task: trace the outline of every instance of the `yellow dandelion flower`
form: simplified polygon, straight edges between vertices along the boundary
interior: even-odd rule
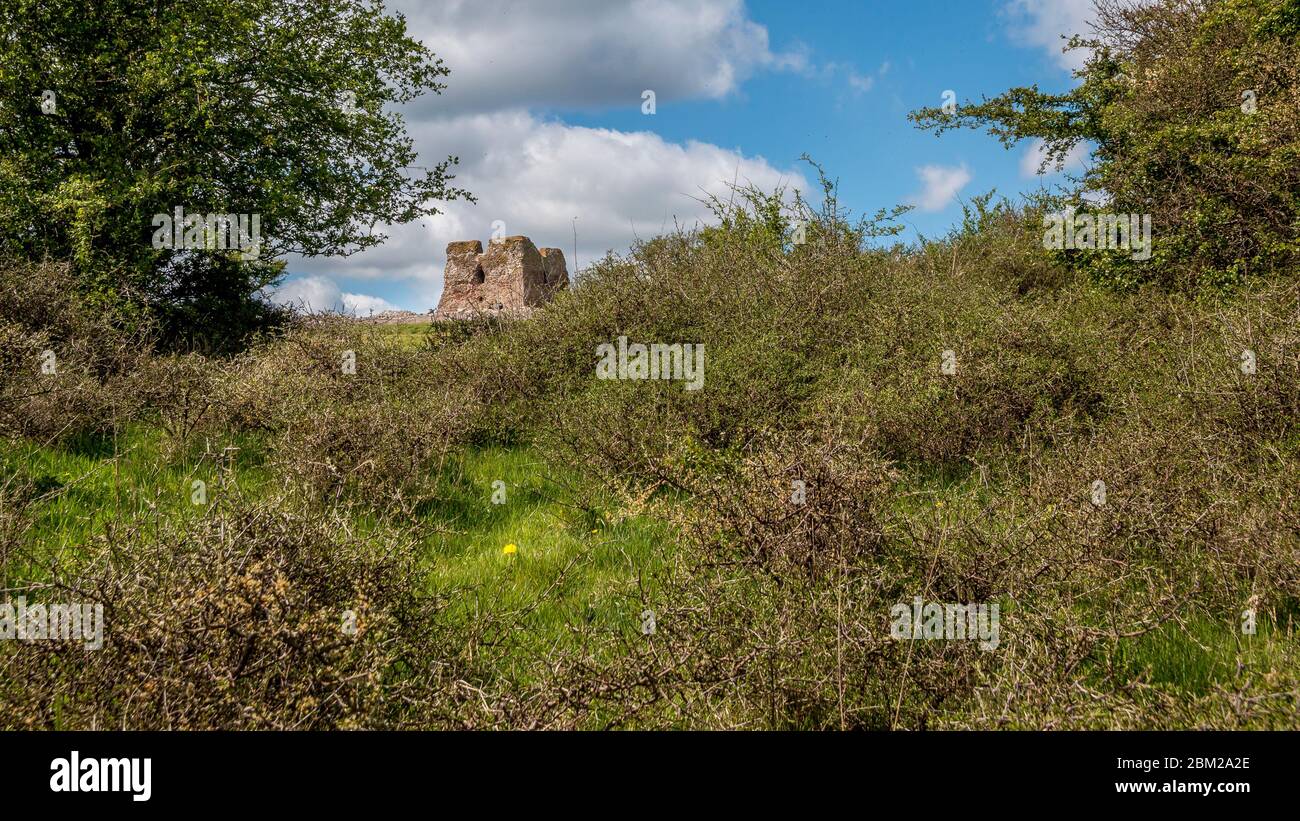
[[[516,554],[518,550],[517,545],[513,543],[510,543],[505,545],[503,549],[503,553],[507,555],[512,555]]]

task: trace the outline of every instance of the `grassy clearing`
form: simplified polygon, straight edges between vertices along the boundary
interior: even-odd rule
[[[441,476],[434,497],[418,506],[408,529],[422,535],[419,552],[424,584],[430,595],[451,597],[458,603],[444,613],[449,620],[467,622],[483,607],[500,614],[517,614],[512,652],[541,653],[573,639],[568,626],[575,623],[631,634],[641,625],[640,583],[671,541],[665,526],[645,517],[620,515],[614,506],[606,510],[580,509],[570,499],[570,488],[584,481],[579,473],[557,471],[528,448],[465,448],[456,453]],[[217,505],[228,492],[254,499],[268,497],[278,490],[266,466],[264,438],[246,435],[219,469],[208,441],[170,455],[164,430],[137,425],[119,435],[44,447],[28,442],[0,442],[0,463],[8,475],[31,484],[38,496],[32,507],[31,542],[42,548],[27,564],[10,561],[9,573],[38,581],[48,560],[104,536],[112,524],[135,520],[191,520],[203,516],[207,505],[196,503],[194,481],[205,482],[208,503]],[[346,525],[362,533],[376,526],[372,514],[356,509]]]
[[[167,452],[167,437],[162,430],[135,423],[117,434],[84,435],[59,444],[43,446],[23,439],[0,441],[0,463],[11,482],[28,487],[32,497],[30,542],[42,548],[28,557],[43,565],[53,554],[76,549],[103,534],[112,523],[156,516],[181,519],[201,516],[204,505],[194,502],[208,492],[215,496],[223,478],[213,454],[194,450],[174,455]],[[260,445],[255,436],[241,438],[242,447],[230,452],[230,477],[237,477],[240,492],[252,495],[266,493],[271,478],[262,465]],[[13,576],[36,570],[31,564],[21,569],[9,568]]]
[[[428,540],[429,583],[435,592],[471,591],[449,615],[466,619],[476,607],[520,615],[512,626],[519,640],[511,643],[512,651],[542,654],[576,638],[569,626],[573,624],[633,635],[641,624],[642,584],[654,571],[671,539],[666,527],[644,516],[621,516],[611,498],[604,499],[610,509],[580,509],[570,500],[569,487],[584,480],[576,473],[559,473],[531,449],[468,449],[453,462],[444,478],[439,505],[422,512],[441,531]],[[493,494],[502,492],[498,481],[505,486],[500,505],[492,502]]]
[[[1175,693],[1208,696],[1216,686],[1240,687],[1253,677],[1280,664],[1291,663],[1297,648],[1293,631],[1277,629],[1268,617],[1260,618],[1255,635],[1243,635],[1239,624],[1198,619],[1186,625],[1166,625],[1153,632],[1118,644],[1110,661],[1132,682],[1143,682]]]
[[[415,348],[423,346],[430,331],[432,323],[426,322],[412,323],[371,324],[365,326],[368,333],[399,345]]]

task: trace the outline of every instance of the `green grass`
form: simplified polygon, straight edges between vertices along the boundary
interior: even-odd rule
[[[1109,659],[1122,680],[1139,681],[1174,692],[1197,696],[1208,695],[1215,686],[1227,686],[1283,664],[1294,646],[1294,638],[1277,628],[1265,614],[1259,614],[1254,635],[1242,635],[1239,623],[1218,622],[1204,617],[1188,620],[1185,625],[1167,623],[1147,634],[1117,642]]]
[[[431,325],[429,322],[410,323],[374,324],[360,325],[368,332],[379,338],[405,346],[414,347],[422,347]]]
[[[512,636],[501,662],[509,664],[512,654],[544,653],[559,646],[576,646],[575,626],[631,634],[640,630],[640,584],[650,591],[650,577],[671,537],[664,525],[646,518],[619,516],[609,499],[601,499],[602,510],[577,505],[569,488],[580,486],[578,474],[546,465],[527,449],[492,448],[465,450],[456,464],[444,474],[437,505],[425,515],[448,530],[429,539],[429,583],[436,592],[473,591],[458,597],[448,617],[467,620],[479,609],[511,614]]]
[[[186,517],[202,515],[203,506],[195,503],[198,482],[211,503],[221,482],[215,460],[203,456],[201,442],[193,442],[182,453],[169,454],[167,436],[159,429],[134,425],[115,436],[84,437],[61,446],[43,446],[27,441],[0,441],[0,471],[18,481],[29,480],[35,500],[30,557],[38,567],[41,559],[56,551],[73,550],[104,531],[108,522],[129,520],[156,513],[163,516]],[[261,467],[260,442],[248,437],[237,441],[228,478],[239,483],[244,492],[259,494],[267,484],[270,476]],[[38,573],[31,563],[9,566],[9,573]]]

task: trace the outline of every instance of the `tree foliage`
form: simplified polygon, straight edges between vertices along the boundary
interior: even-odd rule
[[[1093,147],[1093,159],[1072,198],[1091,192],[1100,196],[1109,211],[1153,214],[1156,252],[1148,263],[1074,253],[1104,278],[1126,282],[1158,281],[1168,285],[1221,285],[1250,275],[1292,270],[1300,250],[1300,85],[1300,0],[1098,0],[1093,37],[1072,39],[1068,47],[1090,50],[1075,88],[1060,94],[1045,93],[1034,84],[952,109],[926,108],[910,115],[919,126],[940,133],[951,128],[985,128],[1009,147],[1028,137],[1045,141],[1045,165],[1058,164],[1080,143]]]
[[[379,224],[401,224],[438,212],[431,202],[469,196],[451,185],[454,157],[421,169],[403,119],[393,108],[428,91],[440,92],[447,68],[407,32],[404,18],[387,13],[382,0],[192,0],[182,5],[134,0],[6,0],[0,7],[0,251],[16,257],[70,259],[82,283],[108,302],[143,304],[177,331],[202,325],[204,334],[219,336],[256,320],[262,309],[254,295],[281,274],[283,254],[346,255],[384,241]],[[257,260],[228,253],[153,247],[154,214],[171,214],[178,205],[190,213],[259,214],[262,243]]]

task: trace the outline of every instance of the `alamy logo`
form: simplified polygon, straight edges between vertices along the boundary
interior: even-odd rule
[[[155,229],[151,246],[156,249],[207,251],[239,250],[246,259],[257,259],[261,254],[260,214],[186,214],[182,206],[177,206],[172,215],[161,213],[153,215],[152,224]]]
[[[703,388],[705,351],[703,344],[627,344],[627,336],[619,336],[617,346],[611,343],[603,343],[597,346],[596,353],[601,358],[596,367],[596,377],[602,380],[622,379],[640,380],[645,379],[686,381],[685,390],[691,391]]]
[[[1044,216],[1044,228],[1043,247],[1050,250],[1128,250],[1134,260],[1149,260],[1152,253],[1152,219],[1150,214],[1075,214],[1072,208],[1062,212],[1050,213]]]
[[[55,758],[51,762],[50,788],[52,792],[130,792],[136,802],[148,801],[151,796],[151,759],[125,758],[89,758],[81,759],[78,751],[73,750],[68,758]]]
[[[0,640],[41,641],[84,641],[88,649],[101,649],[103,642],[103,604],[38,604],[28,605],[24,596],[12,601],[6,601],[0,605]]]
[[[979,640],[981,649],[988,651],[995,650],[999,644],[999,604],[975,604],[925,603],[920,596],[914,598],[911,606],[901,603],[891,607],[890,614],[893,619],[890,637],[901,640],[935,639],[958,640]]]

